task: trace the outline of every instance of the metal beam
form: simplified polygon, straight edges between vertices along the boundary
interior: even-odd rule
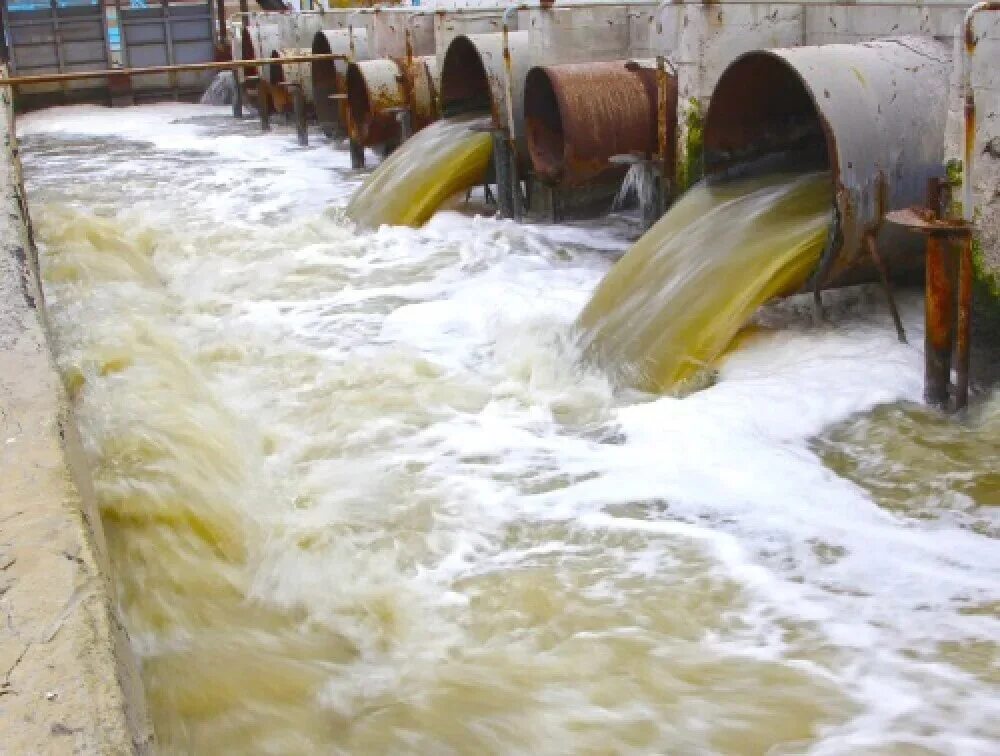
[[[269,65],[275,62],[273,58],[246,60],[197,63],[147,67],[127,68],[10,77],[0,79],[0,86],[14,87],[20,85],[71,81],[85,79],[169,73],[187,71],[218,70],[228,70]],[[281,63],[302,63],[328,60],[347,59],[348,55],[338,54],[311,54],[309,55],[289,56],[281,59]]]

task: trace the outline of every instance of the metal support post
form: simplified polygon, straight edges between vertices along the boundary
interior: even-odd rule
[[[499,218],[512,218],[514,214],[512,183],[510,172],[510,160],[509,147],[506,132],[498,129],[493,131],[493,160],[495,177],[497,189],[497,206]]]
[[[353,137],[349,141],[349,148],[352,170],[363,170],[365,167],[365,162],[364,147],[357,141]]]
[[[235,66],[232,70],[234,82],[233,116],[237,119],[243,119],[243,83],[241,79],[241,69]]]
[[[261,77],[258,82],[258,107],[262,132],[267,132],[271,130],[270,117],[270,107],[269,86],[267,82]]]
[[[972,235],[968,232],[957,242],[960,246],[958,266],[958,294],[954,357],[955,379],[955,410],[965,409],[968,404],[970,360],[973,263],[972,256]]]
[[[925,317],[926,330],[925,341],[925,401],[934,406],[945,407],[948,401],[954,325],[954,301],[953,284],[949,269],[944,239],[934,234],[928,236],[926,252]]]
[[[400,126],[400,143],[404,142],[410,138],[413,132],[412,125],[412,115],[408,108],[401,108],[396,114],[396,119]]]
[[[308,128],[306,116],[306,109],[305,96],[302,87],[296,84],[290,86],[294,112],[298,144],[301,146],[308,146]]]

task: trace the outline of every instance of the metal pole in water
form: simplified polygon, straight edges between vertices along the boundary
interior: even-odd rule
[[[945,240],[938,235],[930,234],[927,240],[926,254],[925,313],[925,401],[932,405],[942,407],[947,405],[952,352],[954,302],[953,285],[948,264]]]
[[[356,140],[352,138],[349,141],[349,148],[352,170],[363,170],[365,167],[364,147]]]
[[[293,101],[293,105],[298,143],[301,146],[308,146],[308,126],[306,116],[306,112],[305,95],[302,87],[296,83],[290,86]]]
[[[954,358],[955,378],[955,410],[962,410],[968,405],[970,358],[973,266],[972,255],[972,233],[967,231],[959,241],[960,247],[958,266],[958,307],[956,325]]]
[[[269,85],[262,77],[259,77],[258,86],[258,106],[260,119],[261,129],[264,132],[270,131],[270,108]]]
[[[233,114],[234,118],[239,119],[243,119],[243,84],[241,80],[239,67],[232,68],[234,83]]]
[[[493,158],[495,177],[497,188],[497,205],[498,213],[501,218],[513,218],[513,208],[512,185],[510,177],[510,163],[509,144],[506,132],[502,129],[497,129],[492,132],[493,140]]]

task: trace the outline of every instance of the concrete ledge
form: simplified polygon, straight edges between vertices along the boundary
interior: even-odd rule
[[[0,90],[0,285],[0,754],[149,753],[153,743],[137,666],[113,602],[103,531],[72,413],[50,352],[36,256],[24,201],[8,89]]]

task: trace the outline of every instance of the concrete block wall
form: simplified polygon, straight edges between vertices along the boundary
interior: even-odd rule
[[[979,231],[976,249],[977,271],[995,301],[1000,302],[1000,11],[978,13],[974,19],[973,30],[978,40],[971,58],[970,76],[976,110],[973,176],[974,213]],[[956,66],[946,145],[946,154],[951,164],[957,166],[963,158],[964,104],[960,87],[960,72]],[[955,41],[956,57],[960,52],[963,40],[959,37]]]
[[[415,13],[386,10],[377,14],[373,14],[373,27],[374,33],[373,48],[373,57],[406,58],[406,34],[409,27],[413,54],[417,56],[435,54],[434,14]]]
[[[112,598],[102,526],[72,412],[49,350],[50,340],[17,153],[9,91],[0,87],[0,624],[0,752],[14,754],[138,754],[152,752],[153,740],[136,663]]]
[[[632,14],[622,7],[561,8],[556,7],[548,11],[532,11],[526,28],[529,32],[530,47],[535,56],[534,65],[588,61],[605,61],[629,57],[631,50],[630,22]]]
[[[804,7],[804,44],[815,45],[837,43],[854,43],[885,36],[912,35],[932,36],[941,39],[951,39],[964,14],[963,7],[948,7],[912,3],[895,7],[858,5],[852,6],[833,6],[817,5]]]

